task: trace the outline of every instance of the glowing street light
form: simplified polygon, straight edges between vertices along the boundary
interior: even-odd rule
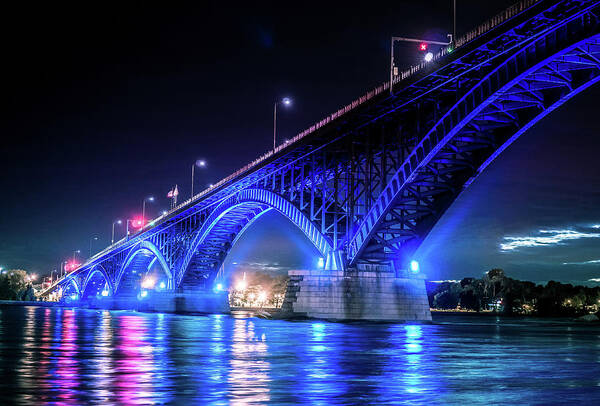
[[[276,145],[277,120],[277,108],[278,104],[281,104],[287,107],[291,105],[293,101],[289,98],[286,97],[274,103],[274,113],[273,134],[273,151],[275,151]]]
[[[138,218],[134,219],[128,219],[126,222],[126,232],[127,238],[130,234],[129,227],[130,223],[132,227],[135,228],[139,228],[143,227],[144,223],[142,219]]]
[[[114,244],[115,226],[116,224],[121,225],[122,223],[123,222],[119,219],[112,223],[112,232],[111,245]]]
[[[156,283],[156,279],[154,277],[148,276],[142,280],[141,287],[144,289],[153,289]]]
[[[145,219],[145,205],[148,200],[148,202],[152,202],[154,201],[154,197],[150,196],[143,199],[142,212],[142,224],[144,225],[146,224]]]
[[[433,45],[450,46],[453,44],[453,34],[447,34],[449,41],[447,42],[433,41],[414,38],[399,37],[393,36],[391,37],[390,80],[390,94],[393,95],[393,89],[394,77],[399,75],[398,69],[395,65],[394,56],[394,46],[395,42],[401,42],[418,43],[418,50],[421,52],[425,52],[424,58],[425,62],[430,62],[434,59],[434,54],[429,51],[429,45]]]
[[[191,169],[191,196],[193,199],[194,193],[194,177],[195,167],[205,168],[207,164],[206,165],[206,161],[202,159],[198,159],[192,164]]]

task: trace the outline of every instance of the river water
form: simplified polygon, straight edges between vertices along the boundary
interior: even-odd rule
[[[0,306],[0,404],[149,404],[226,404],[261,403],[280,404],[362,404],[381,403],[410,404],[548,404],[559,403],[600,404],[600,326],[559,321],[504,319],[488,316],[436,315],[432,325],[382,324],[345,324],[310,321],[277,321],[252,318],[245,314],[196,316],[57,308]]]

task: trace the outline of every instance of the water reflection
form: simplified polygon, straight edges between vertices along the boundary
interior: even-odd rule
[[[187,404],[299,403],[322,404],[340,403],[449,404],[533,403],[549,399],[556,402],[600,403],[600,326],[549,322],[526,322],[490,318],[450,319],[434,325],[340,324],[319,322],[289,322],[225,316],[200,317],[52,308],[0,307],[0,371],[5,378],[0,381],[0,404],[116,404],[180,403]]]
[[[231,344],[230,367],[228,374],[229,392],[233,403],[255,403],[266,402],[270,401],[269,388],[270,378],[269,373],[270,367],[267,355],[268,350],[266,342],[266,334],[258,334],[255,330],[255,322],[251,319],[236,318],[233,325],[233,339]]]

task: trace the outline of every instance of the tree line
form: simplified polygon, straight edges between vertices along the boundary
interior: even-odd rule
[[[545,285],[536,284],[529,281],[522,281],[507,277],[502,269],[492,269],[482,278],[465,278],[458,282],[427,282],[427,288],[429,303],[432,309],[448,310],[453,309],[470,310],[479,312],[492,310],[507,315],[521,315],[528,314],[546,317],[575,316],[598,312],[600,308],[600,287],[576,286],[550,281]]]

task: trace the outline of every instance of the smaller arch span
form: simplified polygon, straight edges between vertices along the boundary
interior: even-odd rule
[[[132,247],[120,268],[114,283],[114,287],[113,291],[115,295],[119,293],[122,287],[122,283],[125,273],[132,267],[136,267],[145,271],[146,271],[157,262],[160,264],[160,267],[166,276],[167,282],[167,288],[171,288],[173,276],[171,271],[163,255],[157,247],[151,241],[142,241],[133,247]]]
[[[96,265],[88,272],[86,277],[82,285],[81,292],[82,299],[83,298],[91,293],[89,291],[91,287],[90,283],[94,284],[99,282],[98,277],[99,275],[104,282],[103,289],[106,285],[108,288],[108,294],[112,295],[114,291],[114,286],[109,276],[104,267],[100,265]]]

